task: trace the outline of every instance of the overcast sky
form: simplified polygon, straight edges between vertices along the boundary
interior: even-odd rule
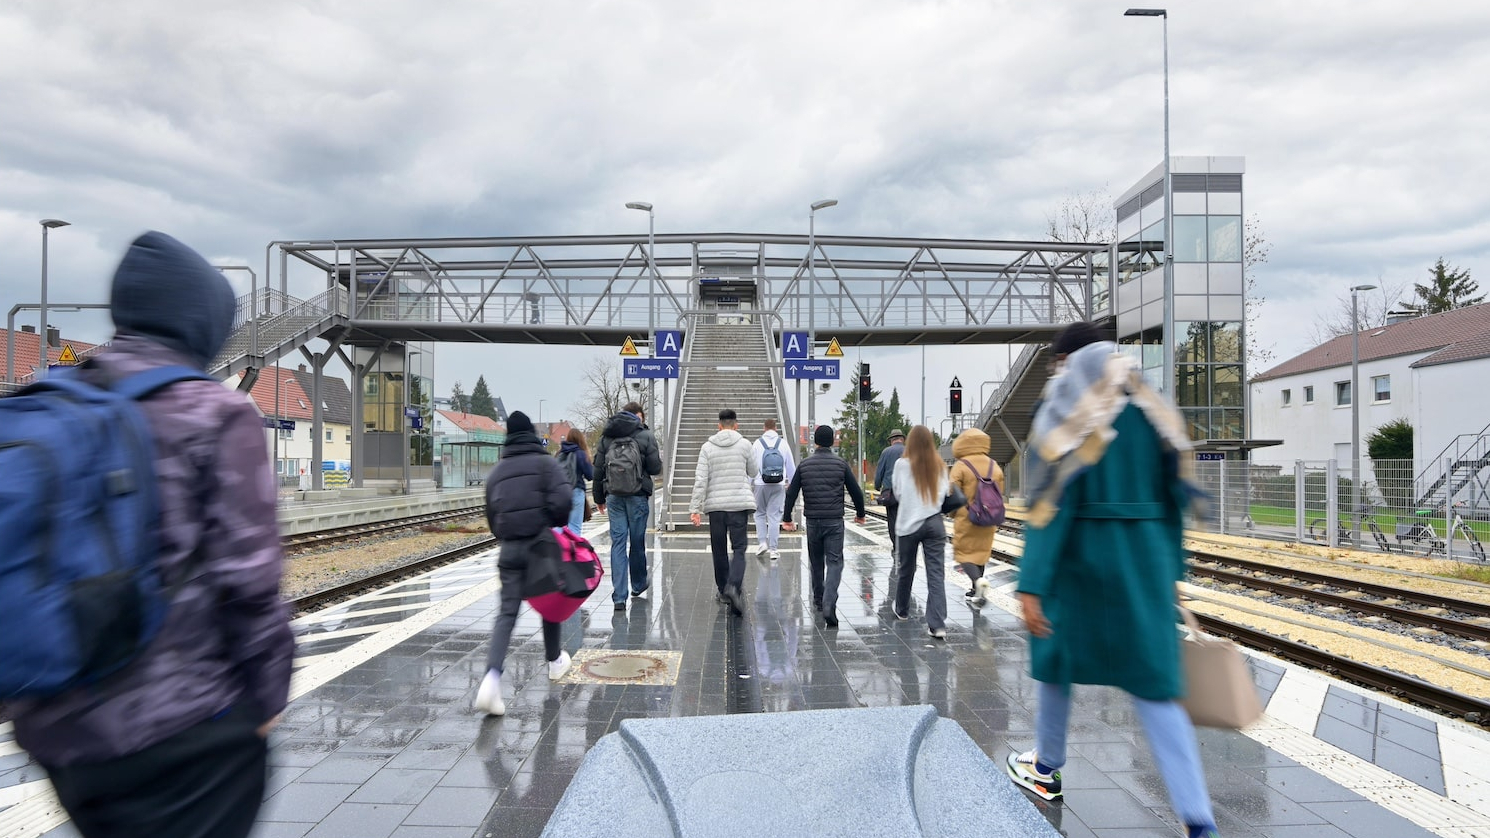
[[[645,218],[622,207],[629,199],[654,202],[659,232],[805,232],[809,201],[834,196],[842,203],[819,216],[820,233],[1034,239],[1065,197],[1100,187],[1118,195],[1163,157],[1160,21],[1122,16],[1123,2],[637,2],[244,2],[9,0],[0,7],[0,307],[38,298],[41,217],[73,222],[51,236],[51,301],[105,302],[112,268],[130,239],[144,229],[164,229],[216,260],[261,266],[269,240],[618,233],[645,230]],[[1490,283],[1490,2],[1226,2],[1170,2],[1171,134],[1174,155],[1244,155],[1247,212],[1260,218],[1273,252],[1256,274],[1265,303],[1258,336],[1281,359],[1307,348],[1310,323],[1351,283],[1420,280],[1439,255]],[[482,373],[512,409],[574,404],[579,377],[552,374],[610,350],[458,347],[439,354],[437,392]],[[1005,349],[930,349],[928,412],[936,416],[953,374],[970,389],[1004,372]],[[878,387],[899,387],[913,417],[920,392],[920,350],[867,350]],[[67,335],[97,342],[112,333],[107,318],[78,313],[51,318]]]

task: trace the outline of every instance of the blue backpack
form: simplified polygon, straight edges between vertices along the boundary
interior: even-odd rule
[[[763,484],[778,484],[784,482],[784,459],[779,450],[780,440],[779,436],[773,445],[763,451],[760,474]]]
[[[137,401],[169,384],[189,379],[215,380],[197,370],[179,366],[153,369],[120,380],[107,389],[86,382],[70,370],[61,370],[0,403],[0,562],[0,701],[48,696],[101,679],[129,664],[158,632],[175,589],[165,587],[158,566],[159,511],[151,430]]]

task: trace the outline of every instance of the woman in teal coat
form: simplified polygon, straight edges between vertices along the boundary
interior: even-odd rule
[[[1064,367],[1051,381],[1036,416],[1030,447],[1034,477],[1018,589],[1030,637],[1031,674],[1040,684],[1035,750],[1009,756],[1008,767],[1016,782],[1048,800],[1059,796],[1072,684],[1115,685],[1131,694],[1175,809],[1193,837],[1215,835],[1214,819],[1190,719],[1176,700],[1184,694],[1176,624],[1176,584],[1184,577],[1183,514],[1201,497],[1190,477],[1190,444],[1178,412],[1143,382],[1139,368],[1087,323],[1077,323],[1058,336],[1054,348]]]

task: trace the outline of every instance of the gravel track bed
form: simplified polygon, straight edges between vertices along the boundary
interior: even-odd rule
[[[434,554],[484,540],[489,537],[484,521],[478,518],[449,524],[460,524],[480,532],[445,532],[431,533],[415,531],[384,535],[377,535],[316,549],[292,552],[286,559],[281,591],[282,599],[293,599],[401,566]]]

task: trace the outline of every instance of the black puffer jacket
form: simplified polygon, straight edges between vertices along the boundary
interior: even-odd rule
[[[535,433],[524,431],[510,435],[497,465],[488,479],[486,491],[486,514],[489,527],[493,535],[504,541],[532,538],[546,529],[565,525],[569,519],[572,503],[572,489],[561,467],[544,449]]]
[[[804,518],[825,519],[842,518],[845,506],[844,495],[845,488],[854,502],[856,517],[865,517],[866,513],[864,495],[848,464],[830,449],[820,447],[798,467],[788,488],[782,520],[789,522],[799,493],[803,496]]]
[[[621,437],[634,436],[641,456],[646,474],[652,476],[660,474],[662,470],[660,451],[653,432],[642,423],[638,416],[623,411],[612,417],[604,430],[594,458],[593,496],[597,504],[604,505],[609,491],[606,477],[607,457],[614,440]],[[653,480],[642,479],[642,495],[649,496],[653,494]]]

